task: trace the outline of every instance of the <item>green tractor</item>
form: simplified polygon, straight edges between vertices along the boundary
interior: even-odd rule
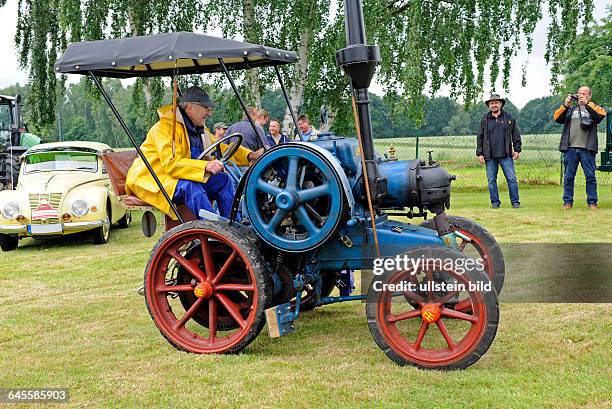
[[[606,147],[604,151],[600,153],[601,155],[601,165],[597,169],[604,172],[612,172],[612,112],[609,111],[607,115],[606,128]]]
[[[21,96],[8,96],[0,95],[0,190],[10,189],[14,189],[17,184],[21,164],[20,156],[30,147],[40,143],[40,138],[28,132],[26,124],[23,122],[21,114]]]

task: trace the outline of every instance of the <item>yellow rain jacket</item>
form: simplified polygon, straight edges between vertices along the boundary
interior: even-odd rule
[[[176,121],[174,154],[173,154],[172,131],[173,124],[172,105],[168,105],[157,109],[160,119],[149,131],[141,149],[170,197],[173,197],[179,179],[191,180],[206,183],[211,174],[204,170],[208,162],[204,160],[191,159],[189,139],[182,115],[178,107],[176,113]],[[128,172],[126,179],[126,193],[135,196],[158,209],[174,219],[177,219],[141,158],[137,157]],[[231,159],[239,166],[249,166],[248,155],[251,151],[241,146]],[[204,139],[209,139],[212,143],[217,140],[206,128]],[[223,144],[220,149],[224,151],[228,146]],[[204,142],[204,149],[211,145]]]

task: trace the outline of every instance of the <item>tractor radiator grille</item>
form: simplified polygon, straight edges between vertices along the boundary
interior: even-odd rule
[[[58,210],[58,214],[59,216],[60,201],[61,203],[62,193],[49,193],[51,194],[44,193],[40,194],[30,193],[29,196],[30,207],[32,211],[38,208],[43,200],[47,201],[52,207]],[[34,224],[51,224],[60,223],[59,218],[46,218],[48,219],[36,220],[32,220],[31,223]]]

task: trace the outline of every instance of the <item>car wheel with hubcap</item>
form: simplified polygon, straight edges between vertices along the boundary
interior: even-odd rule
[[[17,249],[18,245],[19,238],[17,236],[4,234],[0,234],[0,248],[5,252],[12,251]]]
[[[107,206],[105,217],[103,219],[103,225],[95,229],[93,234],[94,236],[94,243],[97,245],[105,244],[108,243],[110,237],[110,233],[111,217],[110,210]]]

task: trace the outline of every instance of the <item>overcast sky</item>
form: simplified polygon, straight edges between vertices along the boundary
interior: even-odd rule
[[[520,108],[532,99],[543,96],[550,95],[551,91],[549,83],[550,79],[550,70],[545,62],[544,57],[546,42],[546,30],[549,20],[547,16],[537,25],[534,35],[534,50],[529,57],[523,50],[513,61],[510,82],[510,94],[504,95]],[[18,82],[22,84],[27,82],[27,72],[18,68],[17,59],[17,54],[14,48],[14,39],[17,15],[17,0],[8,0],[5,6],[0,9],[0,89]],[[598,22],[605,15],[607,0],[594,0],[595,5],[594,16]],[[522,67],[527,63],[527,82],[526,87],[522,87],[521,82]],[[374,83],[370,90],[381,95],[381,89]],[[501,79],[495,89],[501,92]],[[485,86],[485,93],[491,92],[491,86]]]

